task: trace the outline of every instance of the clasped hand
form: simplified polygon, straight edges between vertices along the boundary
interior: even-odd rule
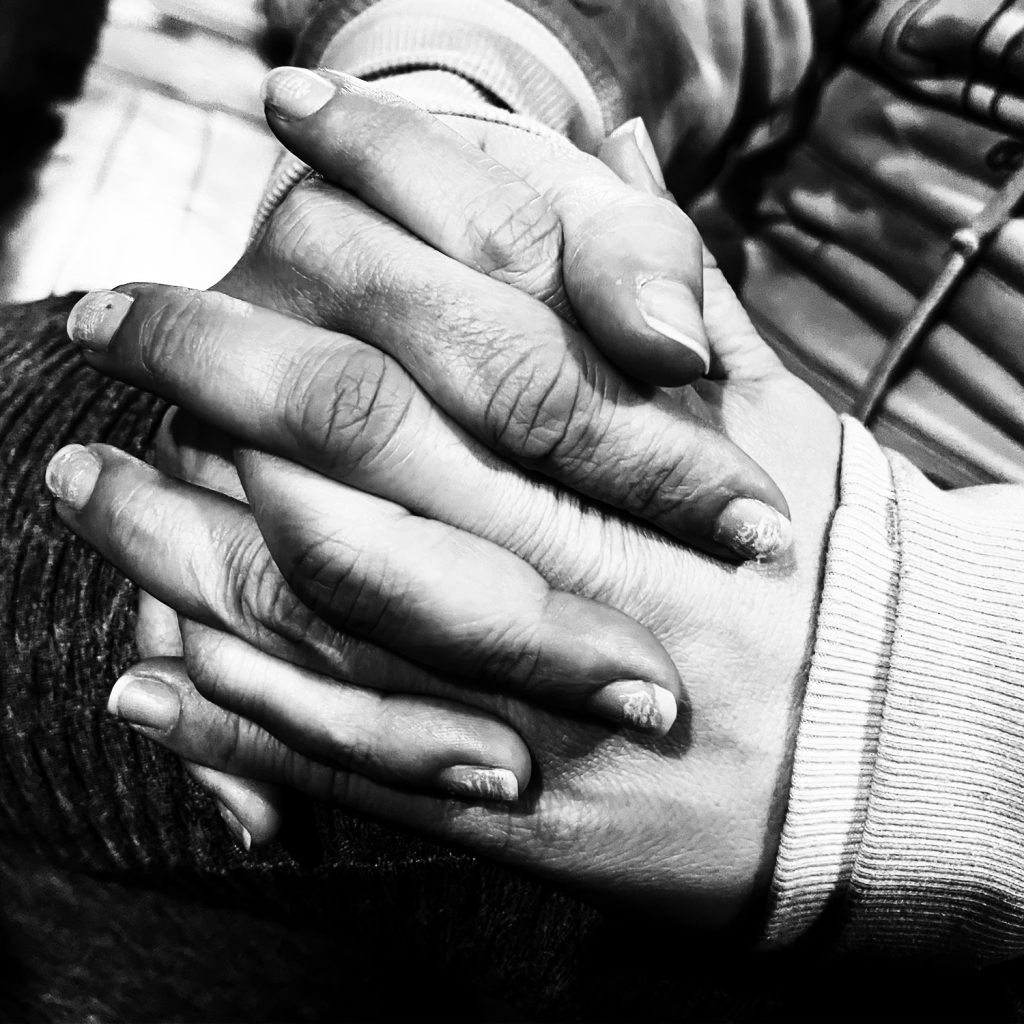
[[[587,886],[638,900],[652,897],[709,924],[728,921],[766,878],[774,851],[838,461],[838,420],[825,404],[781,368],[759,339],[685,218],[657,189],[626,134],[612,137],[604,156],[640,190],[563,141],[502,125],[457,118],[457,129],[338,75],[326,104],[302,118],[270,105],[271,127],[325,178],[293,189],[238,266],[209,294],[143,284],[85,297],[69,329],[95,368],[163,396],[180,407],[163,427],[156,469],[102,445],[64,450],[48,470],[60,518],[180,618],[181,656],[145,661],[116,686],[112,708],[198,769],[225,801],[232,785],[212,771],[283,785]],[[693,374],[693,353],[708,344],[716,377],[682,389],[639,384],[636,377],[673,384]],[[639,297],[649,282],[670,283],[672,323],[646,314]],[[235,792],[258,840],[274,828]],[[685,287],[703,321],[693,319],[678,291]],[[722,560],[723,548],[766,560]]]

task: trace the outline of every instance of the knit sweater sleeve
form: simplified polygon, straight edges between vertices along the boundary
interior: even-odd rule
[[[700,163],[729,139],[777,116],[790,103],[821,50],[834,38],[843,13],[854,5],[840,0],[449,0],[323,0],[300,45],[298,61],[309,66],[323,65],[369,78],[408,69],[445,69],[474,81],[496,104],[542,121],[585,149],[593,149],[606,133],[630,116],[643,116],[664,159],[681,149],[690,163]]]
[[[950,956],[988,962],[1024,953],[1024,682],[1024,487],[997,486],[940,492],[900,456],[882,451],[856,422],[845,421],[840,503],[832,528],[816,641],[798,739],[790,799],[774,880],[774,905],[765,940],[772,946],[794,941],[813,927],[836,930],[840,948]]]

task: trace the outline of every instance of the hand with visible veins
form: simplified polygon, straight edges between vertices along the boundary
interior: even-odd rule
[[[244,361],[232,330],[210,331],[200,319],[208,300],[174,307],[164,291],[140,287],[106,349],[88,357],[109,372],[145,383],[230,432],[212,446],[184,420],[168,426],[161,447],[166,468],[225,491],[236,485],[234,458],[250,505],[168,476],[103,446],[65,451],[50,468],[64,521],[184,618],[184,658],[144,662],[119,682],[118,712],[130,721],[143,688],[141,731],[207,768],[303,791],[634,902],[654,899],[707,924],[724,924],[763,889],[774,856],[829,516],[834,507],[839,425],[832,411],[771,358],[713,265],[704,267],[707,333],[731,377],[697,386],[726,415],[736,438],[776,476],[798,511],[793,548],[787,559],[728,566],[496,460],[425,400],[350,399],[351,423],[380,414],[377,447],[324,446],[320,418],[286,413],[308,382],[314,330],[220,298],[218,309],[248,338]],[[596,637],[548,615],[551,591],[571,602],[592,602],[601,657],[642,657],[651,682],[681,696],[681,713],[662,740],[590,723],[581,714],[594,709],[594,681],[578,672]],[[540,710],[534,681],[575,660],[575,667],[551,688],[571,714]],[[638,150],[620,137],[605,155],[623,174],[636,165]],[[273,831],[263,809],[236,806],[254,836]],[[201,325],[200,359],[180,358]],[[334,461],[306,469],[280,455]],[[105,330],[97,320],[87,341],[95,349]],[[684,683],[669,679],[660,649]],[[449,658],[458,672],[437,670]]]
[[[662,196],[635,139],[647,139],[637,122],[610,138],[606,153],[628,153],[648,188],[629,189],[603,165],[557,138],[465,118],[450,119],[461,135],[421,111],[347,78],[284,69],[268,76],[267,97],[282,96],[281,84],[328,85],[329,102],[314,116],[284,118],[270,105],[267,115],[282,137],[333,181],[347,185],[375,207],[322,185],[300,186],[272,216],[255,245],[219,289],[260,306],[286,310],[318,326],[343,329],[372,345],[306,331],[305,363],[275,406],[285,403],[281,452],[359,486],[351,462],[378,456],[360,446],[390,434],[392,421],[411,400],[422,416],[427,408],[417,384],[491,446],[599,498],[713,547],[721,543],[746,557],[784,552],[791,534],[784,500],[774,483],[727,438],[726,407],[712,396],[639,388],[611,366],[589,340],[565,324],[576,309],[611,357],[650,379],[685,380],[704,369],[709,343],[699,314],[703,282],[700,242],[688,220]],[[648,662],[616,679],[615,665],[581,657],[579,605],[562,595],[546,616],[545,657],[517,680],[498,674],[496,685],[531,685],[536,699],[579,708],[558,680],[578,676],[591,713],[606,720],[668,728],[679,685],[663,651],[655,674]],[[217,298],[177,292],[160,317],[171,322],[183,302],[192,345],[204,334],[243,336]],[[175,431],[199,438],[191,458],[170,469],[186,478],[244,498],[228,451],[209,478],[191,470],[215,436],[179,410]],[[204,379],[221,386],[213,422],[244,438],[238,417],[258,411],[255,403],[240,407],[236,376],[247,373],[252,354],[247,341],[226,372],[214,368]],[[143,656],[181,654],[174,614],[145,593],[140,597],[139,648]],[[200,780],[228,806],[272,803],[272,794],[206,772]],[[423,479],[406,478],[398,498],[415,512],[436,485],[433,468]],[[774,358],[758,345],[735,382],[775,368]],[[719,332],[714,354],[716,372],[728,376],[733,341]],[[414,765],[417,782],[437,786],[437,751]],[[633,650],[622,631],[590,624],[609,649]],[[512,757],[512,743],[494,768],[524,777],[523,756]],[[453,425],[430,409],[427,437],[435,440]],[[642,297],[652,289],[671,304],[655,318]],[[173,362],[202,356],[173,349],[166,334],[159,346]],[[79,334],[93,329],[82,306],[75,317]],[[477,446],[471,461],[497,462]],[[289,419],[300,420],[301,453]],[[108,301],[122,308],[128,297],[113,292]],[[494,158],[495,153],[520,169],[521,176]],[[372,395],[373,417],[359,412]],[[437,248],[427,250],[408,230]],[[484,487],[478,500],[500,492]]]

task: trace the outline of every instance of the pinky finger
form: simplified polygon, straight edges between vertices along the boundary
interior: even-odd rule
[[[211,795],[226,826],[236,841],[247,852],[254,846],[260,846],[272,840],[280,830],[283,814],[282,809],[283,795],[278,787],[270,783],[227,774],[186,760],[183,765],[196,782]]]
[[[331,779],[342,770],[415,790],[439,792],[471,800],[515,801],[529,780],[530,758],[523,742],[511,728],[481,711],[433,698],[378,693],[330,680],[261,653],[234,638],[205,629],[201,631],[205,652],[191,663],[198,684],[218,702],[210,701],[195,688],[182,659],[154,659],[134,667],[115,684],[107,709],[181,757],[220,772],[270,782],[292,779],[291,785],[313,794],[332,785]],[[194,637],[186,643],[195,652]]]

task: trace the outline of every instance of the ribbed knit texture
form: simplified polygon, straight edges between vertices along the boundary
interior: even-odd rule
[[[375,3],[334,4],[329,12],[337,31],[306,48],[310,63],[370,80],[436,114],[469,117],[537,133],[551,133],[566,137],[583,149],[596,149],[605,135],[604,115],[597,96],[570,51],[542,23],[505,0],[448,0],[440,5],[434,0],[379,0]],[[254,236],[290,189],[310,172],[309,166],[286,151],[281,153],[254,219]]]
[[[813,656],[804,701],[793,772],[790,805],[783,830],[773,888],[773,910],[765,933],[768,943],[786,943],[800,936],[820,917],[837,890],[849,884],[865,818],[894,624],[898,559],[894,530],[895,492],[886,456],[856,421],[844,419],[839,506],[833,520]]]
[[[506,0],[447,0],[442,5],[433,0],[383,0],[348,23],[327,45],[320,59],[321,65],[367,79],[402,70],[431,68],[451,71],[477,84],[507,109],[543,123],[585,150],[594,151],[605,135],[602,111],[593,89],[566,47],[541,23]]]
[[[774,882],[774,910],[765,936],[770,943],[791,941],[820,919],[829,903],[840,899],[841,947],[896,954],[921,953],[991,962],[1024,953],[1024,706],[1024,489],[991,486],[949,493],[939,491],[901,457],[880,451],[858,425],[846,420],[840,506],[832,529],[818,633],[798,740],[789,807]]]
[[[900,550],[899,594],[884,710],[864,832],[851,882],[851,919],[844,935],[845,945],[895,952],[938,953],[989,961],[1024,953],[1024,514],[1024,487],[996,486],[941,493],[903,458],[893,455]]]

